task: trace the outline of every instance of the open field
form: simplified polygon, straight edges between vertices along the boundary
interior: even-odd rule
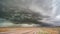
[[[32,28],[26,27],[16,27],[18,28],[15,27],[13,28],[0,28],[0,34],[59,34],[60,30],[60,28],[54,28],[42,27],[30,27]]]

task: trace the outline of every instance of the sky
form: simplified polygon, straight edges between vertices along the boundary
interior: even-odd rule
[[[44,15],[44,19],[43,18],[42,22],[52,24],[58,26],[60,26],[60,7],[59,9],[60,5],[60,1],[58,0],[3,0],[2,4],[5,6],[7,6],[18,7],[19,9],[23,8],[32,10],[32,11],[40,13],[43,17]],[[49,18],[46,18],[45,16],[49,16]],[[57,11],[58,11],[58,12],[57,13]]]

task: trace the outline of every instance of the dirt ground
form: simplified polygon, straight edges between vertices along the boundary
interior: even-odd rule
[[[59,30],[60,28],[48,28],[42,27],[44,28],[40,27],[33,27],[29,28],[28,26],[28,28],[24,27],[19,27],[17,28],[0,28],[0,34],[59,34]]]

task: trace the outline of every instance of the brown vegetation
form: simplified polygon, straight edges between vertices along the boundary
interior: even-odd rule
[[[28,32],[29,33],[30,32],[32,34],[32,32],[37,32],[38,33],[42,31],[44,32],[42,33],[46,32],[50,34],[59,34],[58,28],[0,28],[0,32],[9,32],[14,31],[15,34],[18,33],[22,32],[23,33]]]

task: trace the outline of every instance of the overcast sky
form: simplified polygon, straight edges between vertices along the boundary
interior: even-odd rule
[[[23,8],[27,8],[35,12],[37,12],[44,16],[50,16],[50,18],[46,18],[42,20],[42,21],[50,23],[52,22],[50,22],[52,19],[52,21],[55,20],[55,21],[60,20],[59,16],[60,17],[59,13],[60,15],[60,7],[59,9],[60,5],[60,1],[58,0],[3,0],[2,4],[6,6],[11,6],[16,7],[16,6],[20,8],[22,7]],[[60,22],[58,21],[58,23],[53,22],[54,25],[56,25],[56,24],[60,26]],[[47,19],[51,19],[50,20],[49,22],[49,20],[47,21]],[[58,11],[58,12],[57,13],[57,11]],[[44,20],[45,20],[46,21],[44,21]]]

